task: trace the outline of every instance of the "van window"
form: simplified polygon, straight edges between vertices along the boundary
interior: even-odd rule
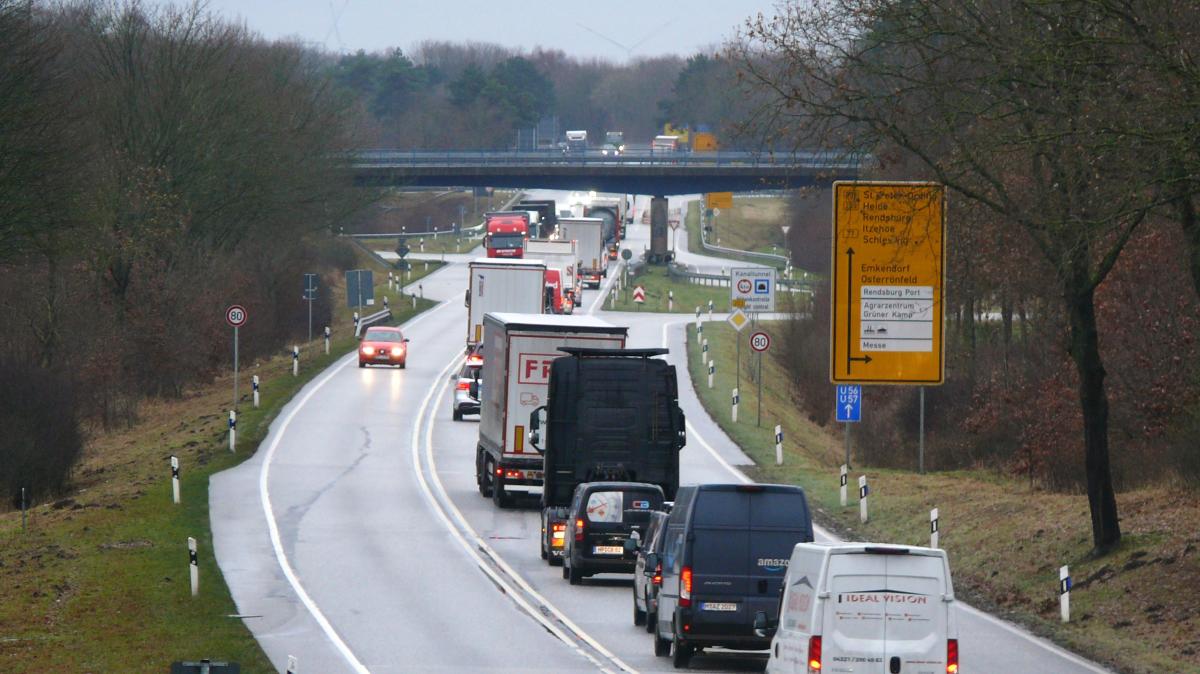
[[[589,495],[586,510],[589,521],[601,523],[622,523],[623,507],[623,493],[614,491],[605,491],[603,492],[594,492]]]
[[[756,526],[795,529],[807,529],[809,520],[806,501],[802,494],[773,492],[758,493],[751,501],[751,506],[753,513],[751,520]]]
[[[589,494],[586,509],[588,520],[595,523],[620,523],[643,524],[649,521],[650,515],[661,504],[656,494],[634,491],[625,492],[619,491],[597,491]]]
[[[745,526],[749,515],[748,511],[747,494],[742,492],[713,490],[701,492],[695,507],[693,522],[695,526]]]

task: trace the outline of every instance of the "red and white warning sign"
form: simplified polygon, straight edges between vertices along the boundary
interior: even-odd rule
[[[645,291],[643,286],[639,285],[635,287],[633,293],[633,301],[639,303],[645,303]]]

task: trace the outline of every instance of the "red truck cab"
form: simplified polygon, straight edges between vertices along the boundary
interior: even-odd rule
[[[525,242],[529,237],[529,222],[527,214],[489,214],[486,218],[486,232],[485,247],[488,258],[523,258],[524,254]]]

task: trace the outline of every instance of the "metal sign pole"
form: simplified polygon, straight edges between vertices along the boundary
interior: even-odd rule
[[[312,340],[312,307],[313,299],[310,297],[308,300],[308,341],[311,342]]]
[[[762,394],[763,387],[762,376],[762,352],[758,352],[758,364],[757,373],[758,377],[757,414],[757,426],[761,427]]]
[[[849,469],[851,466],[851,448],[852,444],[851,435],[851,425],[848,421],[845,425],[845,459],[844,463]]]
[[[233,366],[233,370],[234,374],[233,379],[233,407],[236,411],[238,400],[238,341],[239,330],[238,326],[233,326]]]
[[[925,471],[924,463],[925,445],[925,386],[919,387],[920,412],[919,427],[919,473],[924,475]]]

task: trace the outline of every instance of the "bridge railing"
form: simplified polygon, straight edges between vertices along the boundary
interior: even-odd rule
[[[351,163],[357,168],[385,168],[393,166],[510,166],[555,164],[568,165],[642,165],[720,167],[780,167],[803,166],[812,169],[860,170],[864,164],[864,157],[841,152],[791,152],[787,153],[735,151],[689,152],[669,152],[649,150],[632,150],[616,155],[594,150],[583,152],[564,152],[556,150],[522,151],[449,151],[437,152],[384,149],[366,149],[350,153]]]

